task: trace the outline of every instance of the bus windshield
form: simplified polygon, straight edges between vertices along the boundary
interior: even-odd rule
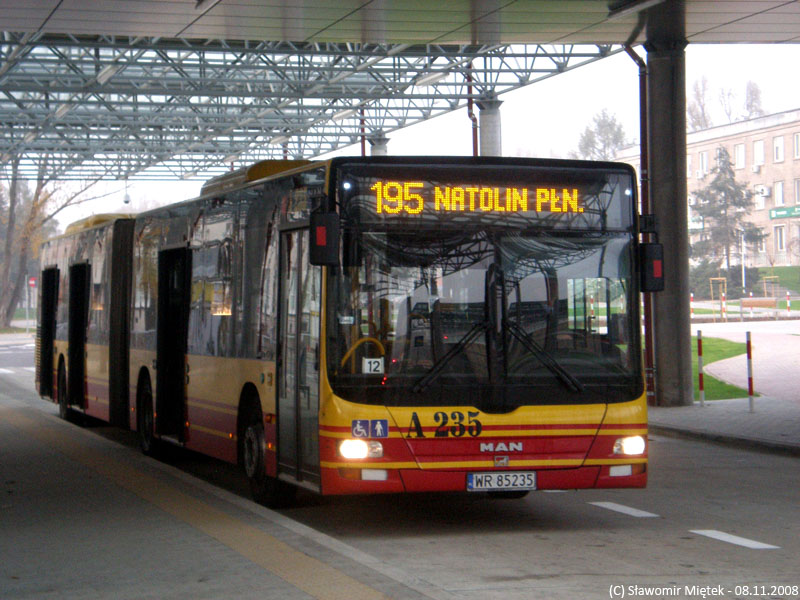
[[[373,170],[361,177],[351,172],[339,179],[351,195],[342,194],[343,251],[341,269],[329,269],[327,342],[328,374],[335,393],[348,400],[397,406],[470,405],[487,412],[508,412],[522,405],[628,401],[642,393],[636,302],[638,291],[633,276],[633,245],[630,176],[586,173],[556,193],[562,204],[560,214],[533,203],[537,172],[516,175],[510,184],[506,172],[447,174],[414,172],[400,180],[393,169],[392,180]],[[482,214],[469,215],[469,191],[465,195],[464,209],[449,215],[435,214],[437,186],[441,197],[457,188],[471,190],[478,211],[482,187],[477,178],[489,181],[486,206],[509,208],[515,192],[518,204],[527,196],[528,210],[484,210]],[[383,210],[404,206],[389,218],[379,218],[373,210],[380,199]],[[565,203],[574,188],[576,200],[570,208]],[[404,192],[406,180],[415,184]]]

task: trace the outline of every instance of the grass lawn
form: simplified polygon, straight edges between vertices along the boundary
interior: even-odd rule
[[[703,351],[704,367],[714,362],[746,353],[746,344],[726,340],[718,338],[711,338],[703,337]],[[720,381],[709,375],[704,369],[705,400],[715,400],[748,397],[747,390]],[[692,336],[692,366],[694,390],[694,398],[699,401],[699,395],[697,357],[697,338]]]
[[[800,267],[796,266],[786,266],[782,267],[763,267],[759,268],[759,273],[762,277],[767,276],[778,276],[780,285],[791,290],[800,290]],[[760,281],[755,288],[763,291],[763,285]]]
[[[15,333],[24,333],[26,332],[25,328],[11,327],[7,328],[0,328],[0,334]],[[31,331],[33,330],[29,330],[29,334]]]

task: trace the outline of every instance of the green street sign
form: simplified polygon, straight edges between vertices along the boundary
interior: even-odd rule
[[[785,218],[800,217],[800,205],[796,206],[776,208],[770,209],[769,214],[769,219],[780,219]]]

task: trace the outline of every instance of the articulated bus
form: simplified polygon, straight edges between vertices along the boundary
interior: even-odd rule
[[[199,198],[136,215],[98,217],[44,244],[36,379],[40,394],[58,402],[62,416],[81,412],[134,429],[146,454],[170,442],[244,467],[255,499],[272,507],[290,502],[299,486],[325,495],[427,491],[487,492],[500,497],[519,497],[532,490],[645,486],[647,478],[647,414],[641,353],[639,293],[661,275],[658,254],[639,242],[634,170],[622,164],[533,159],[372,157],[333,159],[327,162],[267,161],[209,180]]]

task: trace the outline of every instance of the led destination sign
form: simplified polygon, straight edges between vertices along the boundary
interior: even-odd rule
[[[369,188],[373,193],[375,212],[381,215],[418,215],[436,213],[522,213],[526,212],[547,213],[584,213],[580,191],[573,187],[501,187],[476,184],[462,185],[436,185],[419,181],[403,181],[378,179]]]

